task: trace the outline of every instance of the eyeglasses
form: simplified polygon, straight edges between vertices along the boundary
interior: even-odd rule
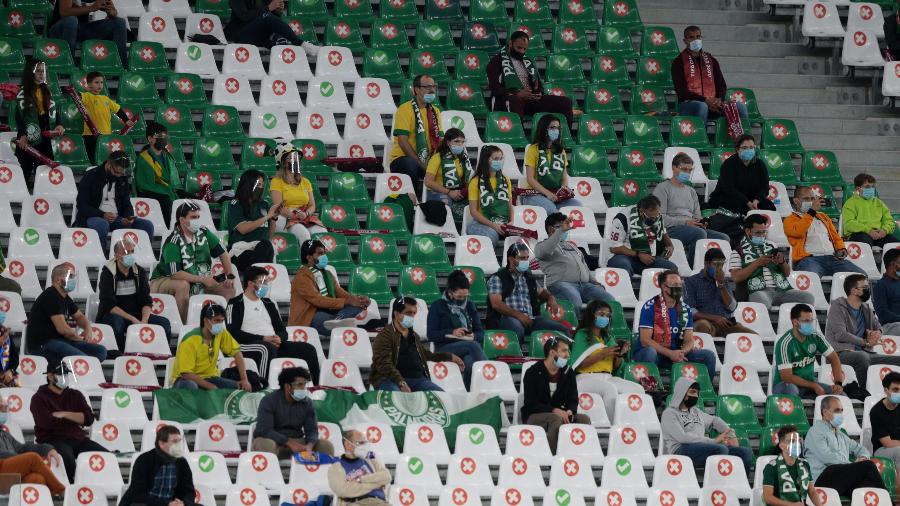
[[[344,438],[344,440],[351,444],[353,446],[359,447],[369,443],[367,442],[369,441],[365,440],[355,441]]]
[[[421,85],[416,87],[423,89],[427,91],[432,91],[436,90],[437,86],[435,85]]]

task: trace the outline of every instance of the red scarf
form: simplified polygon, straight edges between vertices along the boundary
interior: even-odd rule
[[[708,54],[701,51],[700,55],[701,65],[698,69],[696,63],[689,50],[690,49],[684,49],[679,56],[683,65],[685,78],[688,90],[693,93],[700,95],[706,98],[716,98],[716,88],[713,73],[713,64]]]
[[[671,349],[672,341],[672,333],[669,309],[662,294],[654,297],[654,309],[653,330],[652,339],[667,349]],[[679,302],[676,305],[679,320],[678,324],[679,328],[679,336],[683,336],[683,332],[686,325],[685,313]]]

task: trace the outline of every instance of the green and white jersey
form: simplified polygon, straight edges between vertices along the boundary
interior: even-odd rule
[[[802,342],[794,337],[793,333],[789,330],[777,340],[774,350],[775,367],[777,371],[791,369],[794,374],[808,381],[815,381],[814,363],[818,354],[825,356],[829,355],[835,350],[820,335],[814,334],[806,337]],[[781,383],[780,374],[775,374],[774,384]]]

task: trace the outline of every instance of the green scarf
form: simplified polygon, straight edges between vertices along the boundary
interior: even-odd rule
[[[484,216],[492,222],[503,224],[510,222],[509,208],[510,196],[506,178],[501,173],[497,173],[497,188],[491,188],[484,177],[479,177],[479,202],[480,210]]]
[[[468,182],[473,176],[473,171],[469,157],[465,154],[458,156],[449,153],[442,158],[442,168],[443,186],[450,190],[459,190],[464,191]],[[462,178],[460,178],[460,172],[457,166],[457,161],[462,167]]]
[[[799,471],[799,487],[791,475],[789,468],[782,454],[775,459],[776,475],[776,487],[777,497],[783,501],[792,502],[805,502],[811,478],[807,467],[801,459],[797,459],[797,464]]]
[[[650,236],[652,235],[654,244],[658,243],[662,238],[665,233],[665,229],[662,219],[658,218],[653,224],[649,226],[644,223],[636,206],[633,206],[629,212],[628,223],[628,229],[630,248],[637,252],[643,252],[655,255],[655,247],[651,250],[650,243]]]
[[[538,155],[537,178],[538,182],[545,188],[552,191],[558,190],[562,185],[563,176],[566,168],[566,160],[564,149],[557,153],[553,153],[551,149],[542,149],[538,148]]]
[[[319,287],[320,295],[333,298],[335,293],[335,287],[329,271],[315,267],[303,266],[306,268],[313,274],[313,279],[315,280],[315,273],[321,273],[324,283],[324,287]]]
[[[790,284],[783,275],[779,267],[774,264],[770,264],[769,266],[756,269],[747,280],[747,287],[749,294],[766,289],[766,285],[764,275],[764,269],[768,270],[772,276],[778,289],[784,291],[790,289]],[[742,263],[742,267],[745,267],[761,256],[774,255],[776,252],[776,248],[767,242],[761,246],[757,246],[752,243],[749,238],[745,234],[740,243],[740,250]]]
[[[426,109],[427,119],[429,123],[429,131],[427,136],[424,124],[422,120],[420,109],[414,97],[411,102],[416,123],[416,127],[415,138],[418,157],[423,163],[427,163],[433,148],[438,145],[440,128],[436,119],[436,110],[434,106],[430,104],[426,105]]]
[[[502,79],[504,88],[508,91],[515,91],[523,89],[525,85],[521,81],[513,65],[507,47],[502,47],[499,53],[501,59]],[[532,61],[526,57],[523,57],[522,62],[531,81],[532,85],[539,82],[536,68]]]

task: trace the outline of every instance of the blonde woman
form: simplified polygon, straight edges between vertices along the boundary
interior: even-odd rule
[[[297,148],[291,144],[286,143],[278,146],[275,157],[278,165],[276,175],[272,180],[270,186],[270,194],[273,206],[282,206],[276,221],[276,231],[290,231],[301,244],[310,238],[313,233],[325,232],[325,228],[310,223],[309,218],[314,216],[316,212],[316,205],[313,193],[312,182],[303,176],[301,166],[301,155]]]

